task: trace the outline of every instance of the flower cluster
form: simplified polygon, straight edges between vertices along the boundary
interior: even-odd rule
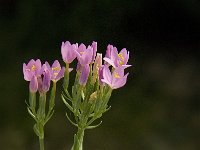
[[[27,64],[23,64],[24,79],[29,82],[29,98],[28,111],[31,116],[35,119],[36,123],[34,126],[34,131],[39,138],[41,150],[45,149],[44,148],[43,140],[44,136],[44,126],[51,117],[53,115],[55,102],[56,86],[57,81],[64,77],[62,99],[64,103],[73,115],[73,119],[70,118],[66,111],[66,115],[69,121],[78,128],[78,132],[74,137],[74,143],[71,150],[82,150],[83,137],[85,129],[91,129],[98,126],[102,123],[95,125],[90,125],[96,120],[100,118],[102,114],[109,110],[108,102],[114,89],[118,89],[126,84],[128,73],[125,74],[125,69],[132,65],[128,65],[129,53],[124,47],[119,53],[117,48],[112,45],[108,45],[107,48],[105,57],[103,59],[101,53],[97,53],[97,42],[92,42],[92,44],[88,46],[76,43],[72,44],[68,41],[65,42],[62,42],[61,51],[62,58],[66,65],[66,67],[61,67],[60,63],[56,59],[51,67],[47,61],[42,65],[40,60],[30,60]],[[69,78],[71,82],[70,73],[73,70],[77,71],[76,72],[74,83],[69,91]],[[50,88],[51,80],[53,83],[50,96],[48,103],[49,104],[48,111],[46,111],[46,95]],[[77,61],[77,65],[76,69],[70,68],[70,64],[76,59]],[[39,93],[39,100],[37,100],[37,90]]]
[[[41,62],[38,58],[36,61],[32,59],[28,62],[27,66],[24,62],[23,67],[24,78],[26,81],[30,81],[29,88],[30,92],[35,93],[38,91],[41,93],[45,93],[45,92],[49,91],[50,85],[50,81],[56,82],[61,79],[64,75],[65,68],[63,66],[61,69],[60,63],[56,59],[52,65],[51,67],[48,62],[45,62],[45,64],[41,65]],[[71,69],[70,70],[71,72]]]
[[[78,127],[78,131],[74,138],[74,142],[72,150],[82,150],[82,146],[84,133],[84,130],[94,128],[100,125],[102,123],[95,125],[91,125],[94,121],[102,116],[102,114],[109,110],[108,103],[113,89],[117,89],[125,85],[127,79],[128,73],[124,74],[124,69],[132,65],[128,65],[129,53],[124,47],[119,53],[116,47],[108,44],[106,54],[103,59],[105,63],[102,63],[102,54],[97,53],[97,42],[93,42],[90,46],[86,46],[83,44],[72,44],[68,41],[62,43],[61,52],[63,60],[66,64],[66,68],[70,68],[69,67],[70,63],[77,58],[78,63],[77,64],[75,82],[71,89],[72,93],[68,92],[69,76],[69,71],[66,69],[64,78],[64,82],[63,86],[64,90],[62,97],[63,101],[67,107],[74,115],[74,122],[66,112],[67,119],[74,125]]]
[[[78,45],[76,42],[76,44],[71,44],[69,41],[63,42],[61,48],[61,52],[63,60],[66,64],[70,64],[76,57],[78,61],[76,70],[80,73],[79,83],[84,86],[87,82],[87,80],[91,70],[90,67],[91,64],[94,64],[93,68],[93,72],[94,78],[98,77],[100,83],[105,83],[109,85],[112,89],[116,89],[121,87],[125,85],[127,78],[128,74],[124,75],[124,69],[131,66],[131,65],[126,64],[128,63],[129,56],[129,52],[124,48],[118,53],[117,48],[112,45],[108,45],[107,48],[106,54],[103,60],[105,61],[103,65],[102,62],[102,54],[97,53],[97,42],[93,42],[92,44],[87,47],[83,44]],[[110,64],[113,68],[111,72],[109,68]]]

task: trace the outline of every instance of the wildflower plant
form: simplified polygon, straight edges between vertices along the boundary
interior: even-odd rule
[[[29,100],[27,104],[27,108],[29,113],[34,120],[35,120],[35,124],[33,128],[35,133],[39,138],[40,148],[40,150],[44,150],[44,127],[45,125],[52,116],[54,112],[55,99],[56,89],[56,85],[57,81],[63,77],[65,68],[61,68],[59,62],[56,60],[53,64],[51,68],[47,61],[45,64],[41,65],[41,62],[38,58],[35,62],[32,58],[27,65],[24,62],[23,67],[24,79],[29,82]],[[47,93],[49,92],[51,81],[53,82],[50,95],[49,100],[47,101]],[[46,111],[46,105],[47,105],[46,100],[48,103],[48,111]],[[39,92],[39,97],[38,95]]]
[[[61,53],[62,51],[63,58],[67,58],[64,56],[68,53],[74,54],[75,51],[76,55],[78,61],[76,70],[76,74],[74,83],[70,90],[69,89],[69,73],[67,69],[66,69],[64,79],[62,98],[63,101],[74,117],[70,118],[67,111],[66,115],[68,119],[72,124],[78,128],[77,132],[74,136],[74,143],[71,150],[82,150],[83,144],[84,133],[86,129],[92,129],[99,126],[102,122],[102,121],[94,125],[94,121],[102,117],[102,114],[109,110],[108,102],[114,89],[118,89],[126,84],[128,74],[124,75],[124,69],[132,65],[127,65],[128,60],[129,56],[129,53],[124,47],[119,54],[116,48],[111,45],[108,46],[107,50],[104,64],[102,64],[102,54],[97,53],[97,43],[93,41],[92,45],[87,47],[83,44],[70,44],[68,41],[62,44]],[[64,59],[63,59],[66,64],[66,68],[71,64]]]
[[[30,60],[27,64],[23,64],[24,79],[29,82],[29,100],[27,109],[29,113],[35,120],[34,131],[39,138],[40,146],[40,150],[44,150],[44,126],[52,116],[54,112],[56,89],[56,85],[57,81],[64,77],[63,84],[63,90],[61,97],[67,108],[66,115],[71,124],[77,127],[77,132],[74,136],[74,142],[71,150],[83,150],[83,144],[84,134],[86,129],[92,129],[98,127],[102,122],[95,124],[96,120],[102,117],[103,114],[111,108],[108,104],[110,98],[113,91],[125,85],[127,80],[128,73],[124,74],[126,68],[132,66],[127,64],[129,57],[129,53],[124,47],[118,54],[117,48],[111,45],[107,46],[106,54],[104,58],[102,58],[102,54],[97,53],[97,42],[93,42],[90,46],[86,46],[83,44],[72,44],[68,41],[62,42],[61,49],[62,58],[66,67],[61,67],[57,60],[55,60],[51,67],[47,61],[42,65],[40,60]],[[77,67],[73,69],[69,65],[77,58]],[[70,73],[72,70],[76,72],[75,78],[71,79]],[[69,81],[74,80],[73,86],[70,86]],[[48,94],[50,88],[52,93]],[[103,59],[105,63],[101,63]],[[51,80],[53,85],[51,86]],[[49,99],[47,100],[49,94]]]

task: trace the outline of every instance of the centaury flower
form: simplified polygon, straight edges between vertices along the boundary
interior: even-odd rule
[[[27,81],[31,81],[34,75],[37,76],[38,76],[42,73],[40,72],[41,68],[41,62],[38,58],[36,61],[32,59],[28,62],[27,66],[24,62],[23,65],[23,69],[24,79]]]
[[[65,67],[62,67],[62,69],[58,60],[55,60],[53,64],[52,65],[51,67],[48,62],[45,62],[45,66],[43,66],[47,68],[45,69],[48,69],[50,73],[51,79],[53,82],[57,82],[59,80],[63,77],[64,77],[64,75]],[[70,69],[69,67],[69,72],[72,71],[71,67]]]
[[[101,81],[109,85],[112,89],[116,89],[121,87],[124,86],[127,80],[128,72],[125,76],[124,73],[124,68],[120,66],[120,67],[115,68],[115,69],[111,75],[111,73],[108,67],[109,66],[104,65],[102,72],[103,70],[103,79],[101,79]]]
[[[76,58],[76,51],[78,48],[78,44],[76,43],[77,44],[72,44],[68,41],[64,42],[62,42],[61,51],[62,57],[64,62],[69,64],[70,63]]]
[[[78,47],[77,52],[77,58],[81,66],[82,64],[82,66],[90,64],[92,62],[93,54],[93,48],[90,46],[89,45],[87,49],[86,46],[83,44],[82,44]]]
[[[108,45],[107,49],[106,56],[104,59],[107,63],[111,65],[115,68],[121,66],[125,68],[129,67],[132,65],[127,65],[127,64],[129,57],[129,52],[125,49],[127,48],[123,48],[120,52],[121,53],[118,53],[117,48],[112,46],[113,45]]]

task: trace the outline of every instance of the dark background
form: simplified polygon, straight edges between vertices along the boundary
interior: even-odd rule
[[[62,62],[60,51],[61,42],[68,40],[72,42],[90,44],[93,40],[98,42],[98,51],[105,54],[107,44],[113,44],[120,50],[125,46],[130,52],[130,59],[129,63],[134,66],[126,70],[130,73],[126,86],[120,89],[115,90],[110,101],[112,109],[103,116],[103,124],[99,127],[93,130],[86,131],[84,142],[84,149],[89,150],[198,150],[200,147],[200,83],[199,55],[200,43],[200,2],[196,0],[126,0],[119,1],[109,0],[84,0],[77,1],[55,0],[0,0],[0,7],[0,97],[0,150],[34,150],[39,149],[38,140],[33,133],[32,127],[34,123],[33,119],[28,115],[25,102],[28,97],[28,82],[23,80],[22,66],[23,62],[27,62],[32,58],[40,58],[43,62],[48,60],[51,64],[55,58]],[[53,117],[46,126],[45,145],[47,150],[62,150],[71,148],[73,140],[73,135],[77,129],[71,125],[65,116],[65,112],[66,108],[60,98],[61,83],[60,81],[56,102],[56,111]]]

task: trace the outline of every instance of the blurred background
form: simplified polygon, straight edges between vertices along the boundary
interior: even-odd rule
[[[28,97],[28,82],[23,80],[22,66],[23,62],[27,62],[31,59],[40,58],[44,63],[47,59],[51,64],[54,59],[58,59],[64,65],[61,58],[60,50],[61,42],[68,40],[74,43],[84,43],[88,45],[94,41],[98,41],[98,51],[104,54],[108,44],[113,44],[120,50],[125,47],[130,51],[130,59],[129,64],[134,65],[126,71],[130,72],[127,84],[123,88],[115,90],[110,101],[112,109],[103,116],[103,124],[99,127],[93,130],[86,131],[84,142],[84,150],[196,150],[200,149],[200,71],[199,48],[200,50],[200,2],[196,0],[115,0],[81,0],[77,1],[57,0],[0,0],[0,6],[0,90],[1,99],[0,102],[0,150],[39,150],[38,139],[34,134],[32,129],[34,122],[27,112],[25,101]],[[45,145],[47,150],[66,150],[71,148],[73,141],[73,136],[77,129],[70,124],[65,115],[66,108],[60,98],[61,81],[58,86],[59,90],[57,96],[55,108],[56,112],[46,126]]]

